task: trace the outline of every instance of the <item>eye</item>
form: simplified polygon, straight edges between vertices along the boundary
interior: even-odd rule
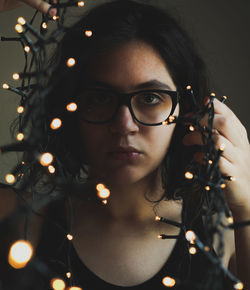
[[[161,102],[161,97],[155,93],[142,93],[144,94],[140,94],[139,97],[140,102],[147,105],[153,105],[157,104]]]
[[[112,99],[112,97],[111,95],[104,92],[86,92],[83,96],[85,100],[85,104],[86,104],[90,106],[105,105],[110,103]]]

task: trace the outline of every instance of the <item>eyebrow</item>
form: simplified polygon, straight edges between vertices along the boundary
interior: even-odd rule
[[[133,90],[150,89],[160,89],[173,90],[168,84],[158,81],[160,80],[153,79],[139,84],[133,87]],[[108,83],[96,80],[94,80],[89,82],[89,85],[94,86],[105,88],[109,89],[118,90],[118,87]]]

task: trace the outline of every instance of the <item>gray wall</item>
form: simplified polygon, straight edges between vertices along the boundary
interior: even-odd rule
[[[226,95],[229,97],[227,104],[238,116],[249,132],[250,127],[249,100],[250,94],[249,90],[250,78],[250,0],[244,0],[164,0],[144,1],[146,3],[154,3],[164,9],[166,9],[178,19],[190,33],[194,39],[201,54],[207,63],[212,84],[211,89],[215,92],[217,96]],[[15,72],[22,71],[23,67],[23,55],[20,44],[7,42],[0,42],[0,85],[5,82],[13,84],[12,75]],[[9,126],[12,120],[17,116],[16,109],[19,98],[12,93],[5,91],[0,88],[0,145],[10,142],[10,137]],[[0,36],[17,36],[14,27],[18,16],[23,16],[27,19],[30,19],[34,12],[30,7],[23,6],[14,10],[0,13]],[[19,157],[16,153],[10,153],[0,157],[0,182],[5,175],[17,161]],[[98,3],[102,3],[107,1],[90,0],[85,2],[85,7],[80,9],[76,14],[76,7],[70,12],[69,23],[74,22],[83,9],[88,9],[92,6]]]

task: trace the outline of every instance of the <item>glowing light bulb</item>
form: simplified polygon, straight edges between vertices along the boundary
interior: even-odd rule
[[[67,238],[68,240],[72,240],[73,238],[74,237],[70,234],[67,234]]]
[[[208,191],[210,190],[210,186],[206,185],[208,186],[205,186],[205,190]]]
[[[167,125],[168,123],[168,121],[164,121],[163,120],[162,125]]]
[[[174,287],[176,283],[175,279],[172,278],[168,276],[167,276],[163,278],[162,281],[163,285],[167,287]]]
[[[7,174],[5,177],[6,182],[10,184],[13,184],[16,180],[15,176],[12,174]]]
[[[84,1],[78,1],[78,4],[77,2],[78,7],[83,7],[85,5]]]
[[[236,178],[234,176],[230,176],[229,180],[232,181],[236,181]]]
[[[82,288],[77,286],[72,286],[68,288],[66,289],[68,290],[82,290]]]
[[[51,123],[50,125],[51,129],[55,130],[60,128],[62,124],[62,123],[61,119],[57,118],[54,118]]]
[[[164,237],[160,234],[156,237],[158,237],[158,239],[162,239]]]
[[[71,276],[71,272],[67,272],[66,275],[67,278],[70,278]]]
[[[55,21],[60,18],[59,17],[59,16],[56,15],[51,18]]]
[[[15,29],[18,33],[22,33],[23,32],[23,28],[22,25],[18,24],[15,25]]]
[[[220,146],[220,151],[224,151],[225,147],[225,144],[223,142]]]
[[[234,284],[233,288],[234,286],[234,289],[240,289],[240,290],[244,288],[244,284],[241,282],[236,282],[238,283]]]
[[[22,141],[24,138],[24,134],[22,133],[18,133],[16,137],[16,138],[18,141]]]
[[[227,219],[228,223],[232,224],[234,221],[233,217],[228,217]]]
[[[47,153],[42,154],[41,158],[40,159],[40,163],[42,166],[46,166],[50,165],[53,161],[53,159],[54,159],[52,154],[47,152]]]
[[[102,200],[102,203],[106,205],[107,204],[107,200],[105,199],[106,200]]]
[[[160,216],[156,216],[155,219],[156,221],[160,221],[161,219],[161,217]]]
[[[73,112],[77,110],[77,104],[73,102],[69,103],[66,107],[67,110]]]
[[[100,183],[96,185],[96,189],[99,191],[103,190],[105,187],[105,185],[101,183]]]
[[[26,53],[30,52],[30,47],[29,46],[25,46],[24,49],[24,50]]]
[[[43,22],[42,24],[42,28],[44,29],[48,29],[46,28],[48,27],[46,22]]]
[[[189,128],[190,131],[195,131],[195,130],[194,126],[190,125]]]
[[[194,175],[193,177],[193,173],[189,172],[186,172],[185,174],[185,178],[188,179],[193,179]]]
[[[24,112],[24,107],[23,106],[19,106],[17,109],[17,111],[20,115],[21,114]]]
[[[197,251],[195,247],[190,247],[189,249],[189,253],[193,255],[197,253]]]
[[[206,246],[204,247],[205,251],[209,252],[210,251],[210,247],[208,246]]]
[[[191,86],[189,84],[186,88],[187,90],[191,90]]]
[[[169,118],[168,118],[170,123],[171,123],[175,120],[175,116],[170,115]]]
[[[73,58],[69,58],[67,61],[67,66],[69,67],[73,67],[76,63],[75,59]]]
[[[11,246],[8,257],[8,261],[9,263],[12,267],[17,269],[24,268],[26,265],[30,260],[33,254],[33,248],[29,241],[22,240],[18,240],[20,241],[17,241]]]
[[[5,83],[2,85],[3,89],[9,89],[9,85]]]
[[[99,198],[104,199],[108,198],[110,195],[110,190],[107,188],[105,188],[103,189],[99,191],[98,190],[97,196],[98,194]]]
[[[214,162],[211,160],[209,160],[208,163],[211,164]]]
[[[210,96],[215,97],[216,96],[215,93],[210,93]]]
[[[19,80],[20,76],[18,73],[14,73],[12,76],[14,80]]]
[[[21,25],[25,25],[26,23],[25,19],[23,17],[19,17],[17,20],[17,22]]]
[[[226,101],[227,100],[227,96],[222,96],[223,101]]]
[[[223,183],[219,186],[223,189],[226,188],[226,184],[224,183]]]
[[[23,161],[20,163],[23,165],[26,163]]]
[[[55,167],[51,165],[48,166],[48,170],[51,174],[55,173]]]
[[[51,286],[53,290],[64,290],[66,286],[65,282],[61,279],[57,278],[55,278],[51,280]]]
[[[91,30],[85,30],[85,36],[90,37],[94,34],[93,33]]]
[[[194,232],[190,230],[186,232],[185,236],[188,241],[192,243],[193,242],[194,242],[196,237]]]

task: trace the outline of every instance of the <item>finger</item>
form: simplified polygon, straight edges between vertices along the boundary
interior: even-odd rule
[[[44,14],[46,14],[49,10],[49,9],[51,6],[50,4],[42,0],[22,0],[22,2],[23,2]],[[50,10],[50,14],[52,16],[54,16],[56,13],[56,9],[54,8]]]
[[[215,142],[215,147],[218,151],[220,149],[223,144],[224,150],[223,148],[222,156],[232,163],[236,157],[237,155],[235,146],[227,139],[223,136],[218,133],[219,132],[214,131],[213,137]],[[199,131],[195,131],[184,136],[183,140],[183,144],[187,146],[198,145],[204,146],[202,145],[204,145],[201,134]]]

